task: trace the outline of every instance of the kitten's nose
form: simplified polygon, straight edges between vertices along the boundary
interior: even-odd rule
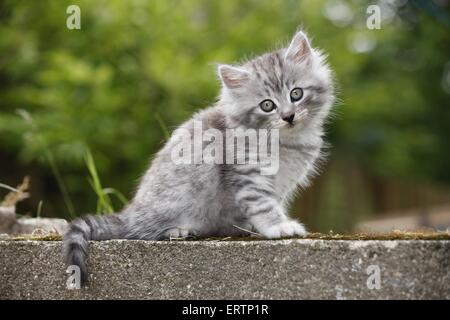
[[[295,113],[293,113],[288,115],[282,116],[282,118],[283,120],[291,124],[292,124],[295,116]]]

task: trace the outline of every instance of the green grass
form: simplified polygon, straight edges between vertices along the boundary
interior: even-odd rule
[[[111,196],[113,195],[124,205],[128,202],[125,196],[117,190],[113,188],[103,188],[101,181],[99,177],[96,165],[93,157],[90,151],[91,150],[87,150],[85,156],[85,161],[89,174],[88,180],[93,190],[97,196],[96,214],[105,214],[112,213],[116,212],[113,206]]]
[[[115,212],[111,196],[115,196],[124,206],[128,202],[125,196],[117,190],[113,188],[103,188],[94,159],[89,149],[85,153],[85,163],[87,167],[89,175],[88,180],[97,197],[96,214],[112,213]],[[56,180],[69,215],[72,219],[76,217],[75,207],[70,197],[69,192],[51,151],[47,148],[45,154],[45,158],[50,167],[53,174]],[[28,125],[34,136],[42,141],[45,145],[45,141],[41,134],[38,126],[30,114],[26,110],[20,109],[16,111]],[[169,134],[161,118],[158,116],[158,121],[164,130],[165,135]],[[42,213],[42,201],[40,201],[38,206],[37,215],[39,218]],[[13,191],[17,191],[16,189],[4,184],[0,184],[0,187]]]
[[[57,183],[62,195],[64,203],[67,209],[68,213],[71,218],[75,218],[75,208],[71,199],[67,188],[51,151],[47,148],[45,152],[45,157],[50,167],[52,172],[56,179]],[[15,112],[29,125],[29,127],[34,136],[46,145],[47,145],[45,140],[42,135],[38,126],[29,112],[23,109],[19,109]]]
[[[36,214],[37,218],[40,218],[42,213],[43,201],[41,200],[38,205],[37,212]]]
[[[21,191],[17,189],[8,185],[1,183],[0,184],[0,188],[1,188],[11,191],[15,192],[19,192]]]
[[[170,136],[170,133],[165,123],[158,113],[155,113],[155,118],[160,126],[166,140],[169,140]]]
[[[48,150],[47,150],[45,154],[48,162],[51,168],[52,172],[56,179],[59,188],[63,197],[63,200],[68,211],[70,217],[72,218],[76,217],[75,208],[69,194],[68,190],[57,165],[56,164],[53,154]]]

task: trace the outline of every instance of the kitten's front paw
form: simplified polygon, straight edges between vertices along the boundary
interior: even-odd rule
[[[260,230],[259,231],[264,237],[272,239],[277,238],[295,236],[302,236],[307,234],[307,232],[303,225],[296,221],[292,220],[287,220]]]
[[[189,230],[178,228],[174,228],[167,230],[165,233],[165,238],[171,239],[174,238],[174,239],[179,238],[186,238],[190,236],[191,235],[191,231],[190,233]]]

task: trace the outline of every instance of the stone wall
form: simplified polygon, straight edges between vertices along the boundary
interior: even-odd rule
[[[168,242],[114,240],[91,243],[89,263],[90,279],[89,286],[78,290],[68,290],[66,284],[69,274],[65,273],[65,267],[62,262],[60,241],[0,241],[0,299],[258,299],[450,299],[450,240],[401,240],[383,241],[292,240],[230,241],[176,241]]]

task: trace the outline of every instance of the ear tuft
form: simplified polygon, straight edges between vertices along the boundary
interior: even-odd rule
[[[301,30],[295,34],[285,54],[285,59],[291,61],[295,63],[300,63],[306,60],[310,57],[312,49],[306,36]]]
[[[231,89],[235,89],[241,87],[248,81],[250,77],[250,73],[248,71],[228,65],[218,65],[218,73],[223,83],[227,88]]]

